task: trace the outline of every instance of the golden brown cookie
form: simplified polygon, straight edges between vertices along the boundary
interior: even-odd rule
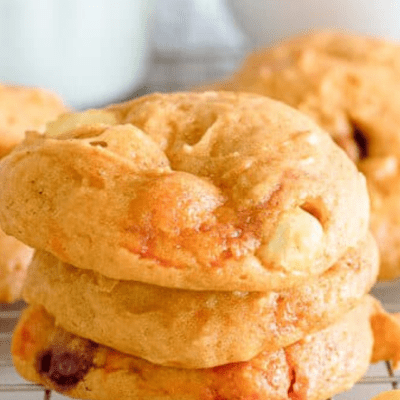
[[[378,252],[374,240],[370,236],[359,249],[352,249],[331,268],[321,276],[302,285],[277,292],[206,292],[171,289],[130,281],[118,281],[104,277],[97,273],[72,267],[63,263],[48,253],[37,252],[29,269],[24,289],[24,298],[28,303],[41,305],[54,317],[57,325],[72,333],[160,365],[188,368],[205,368],[228,363],[249,360],[262,351],[274,351],[298,341],[307,334],[327,327],[356,305],[375,282],[378,270]]]
[[[25,311],[14,333],[12,351],[14,364],[17,370],[24,378],[58,391],[68,396],[94,400],[133,399],[156,400],[210,400],[263,399],[286,400],[292,399],[313,400],[323,400],[341,391],[349,389],[364,373],[368,367],[373,345],[373,338],[369,320],[371,299],[367,298],[358,307],[346,315],[336,324],[322,331],[317,332],[286,348],[273,352],[263,352],[248,362],[237,363],[206,369],[182,369],[158,366],[138,358],[124,354],[71,334],[54,325],[54,319],[41,308],[32,306]]]
[[[6,154],[17,144],[23,140],[25,131],[30,130],[44,130],[46,123],[57,118],[62,113],[68,111],[59,97],[52,93],[43,89],[18,86],[9,86],[0,84],[0,158]]]
[[[268,49],[261,49],[249,55],[239,70],[228,81],[210,85],[212,89],[257,93],[280,100],[311,116],[320,126],[330,132],[338,144],[342,146],[366,176],[371,198],[371,229],[377,240],[381,253],[381,264],[380,279],[390,279],[400,276],[400,174],[398,167],[400,156],[400,136],[399,132],[400,120],[400,45],[374,38],[354,35],[331,31],[325,31],[289,40]]]
[[[392,360],[393,369],[400,369],[400,313],[392,314],[387,314],[379,303],[376,301],[371,319],[371,323],[374,331],[375,337],[373,356],[372,362],[376,362],[382,360]]]
[[[8,232],[33,247],[48,251],[61,260],[79,268],[93,269],[110,278],[139,281],[169,287],[202,290],[227,290],[262,291],[291,286],[321,274],[342,256],[349,247],[354,247],[367,234],[369,203],[364,178],[337,145],[307,117],[283,104],[257,95],[209,92],[198,93],[155,94],[103,110],[65,117],[51,126],[46,136],[31,134],[22,145],[0,163],[0,222]]]

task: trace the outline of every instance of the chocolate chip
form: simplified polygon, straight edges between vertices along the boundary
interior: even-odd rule
[[[46,350],[38,356],[37,369],[39,373],[52,381],[60,391],[68,390],[76,386],[84,377],[92,366],[92,354],[88,353],[78,353],[66,350],[64,351],[60,351],[61,349]]]
[[[365,135],[357,125],[353,123],[353,137],[355,142],[356,142],[358,149],[358,159],[361,160],[369,156],[368,142],[367,138]]]
[[[68,353],[63,353],[52,358],[51,367],[49,373],[49,378],[55,383],[59,386],[68,387],[72,387],[76,385],[84,376],[88,370],[89,366],[84,364],[80,358],[76,354]]]
[[[39,358],[38,365],[39,373],[47,373],[50,371],[51,363],[52,353],[50,350],[45,352]]]

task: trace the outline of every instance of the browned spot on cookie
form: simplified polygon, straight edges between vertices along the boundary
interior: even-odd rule
[[[69,263],[70,261],[69,255],[66,248],[65,244],[67,240],[66,236],[57,223],[53,219],[51,226],[51,233],[49,237],[49,244],[52,251],[60,259],[64,262]]]
[[[97,146],[104,147],[104,148],[108,146],[107,142],[103,141],[92,141],[91,140],[90,145],[95,146]]]
[[[88,186],[93,188],[100,189],[100,190],[105,188],[105,182],[104,178],[99,175],[92,174],[88,176],[87,183]]]

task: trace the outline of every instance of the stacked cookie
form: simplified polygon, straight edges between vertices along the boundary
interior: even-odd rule
[[[376,38],[332,31],[322,31],[307,35],[293,38],[270,48],[257,50],[249,55],[239,70],[234,73],[227,81],[210,86],[214,90],[224,90],[256,93],[274,98],[284,102],[311,116],[321,127],[331,133],[334,139],[348,154],[366,176],[371,200],[371,230],[378,243],[381,256],[381,265],[379,278],[385,280],[400,277],[400,137],[399,133],[400,83],[400,45]]]
[[[23,140],[25,131],[31,129],[40,130],[44,129],[47,122],[56,118],[61,113],[67,110],[57,96],[42,89],[0,85],[0,158],[10,152],[13,147]],[[13,237],[6,235],[0,228],[0,302],[12,302],[19,298],[22,285],[26,272],[27,267],[32,258],[33,250]]]
[[[33,133],[0,164],[0,220],[6,230],[37,250],[25,284],[24,297],[30,305],[15,331],[12,350],[16,369],[26,378],[74,397],[97,399],[311,399],[324,399],[351,386],[364,373],[371,359],[373,343],[371,317],[378,307],[366,294],[376,280],[378,259],[375,241],[368,234],[368,196],[364,178],[340,148],[307,117],[280,103],[257,95],[209,92],[201,93],[156,94],[102,110],[66,115],[49,125],[45,137]]]

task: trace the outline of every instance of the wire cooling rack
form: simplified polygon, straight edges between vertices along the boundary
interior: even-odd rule
[[[156,91],[162,92],[187,90],[192,87],[219,79],[227,75],[239,65],[246,51],[238,48],[226,49],[210,48],[197,50],[168,52],[167,54],[155,51],[153,53],[147,78],[142,86],[123,101]],[[11,333],[25,304],[21,302],[10,306],[0,306],[0,400],[61,400],[67,398],[45,389],[41,386],[29,383],[18,377],[12,366],[10,351]],[[400,388],[400,374],[395,374],[392,369],[390,363],[381,363],[371,367],[365,376],[356,384],[352,390],[327,400],[367,400],[382,391]],[[391,312],[400,312],[400,300],[397,302],[397,293],[400,293],[400,283],[397,287],[391,286],[387,291],[384,287],[381,291],[374,294],[383,301],[386,309]],[[388,290],[395,294],[393,298],[385,295]]]

